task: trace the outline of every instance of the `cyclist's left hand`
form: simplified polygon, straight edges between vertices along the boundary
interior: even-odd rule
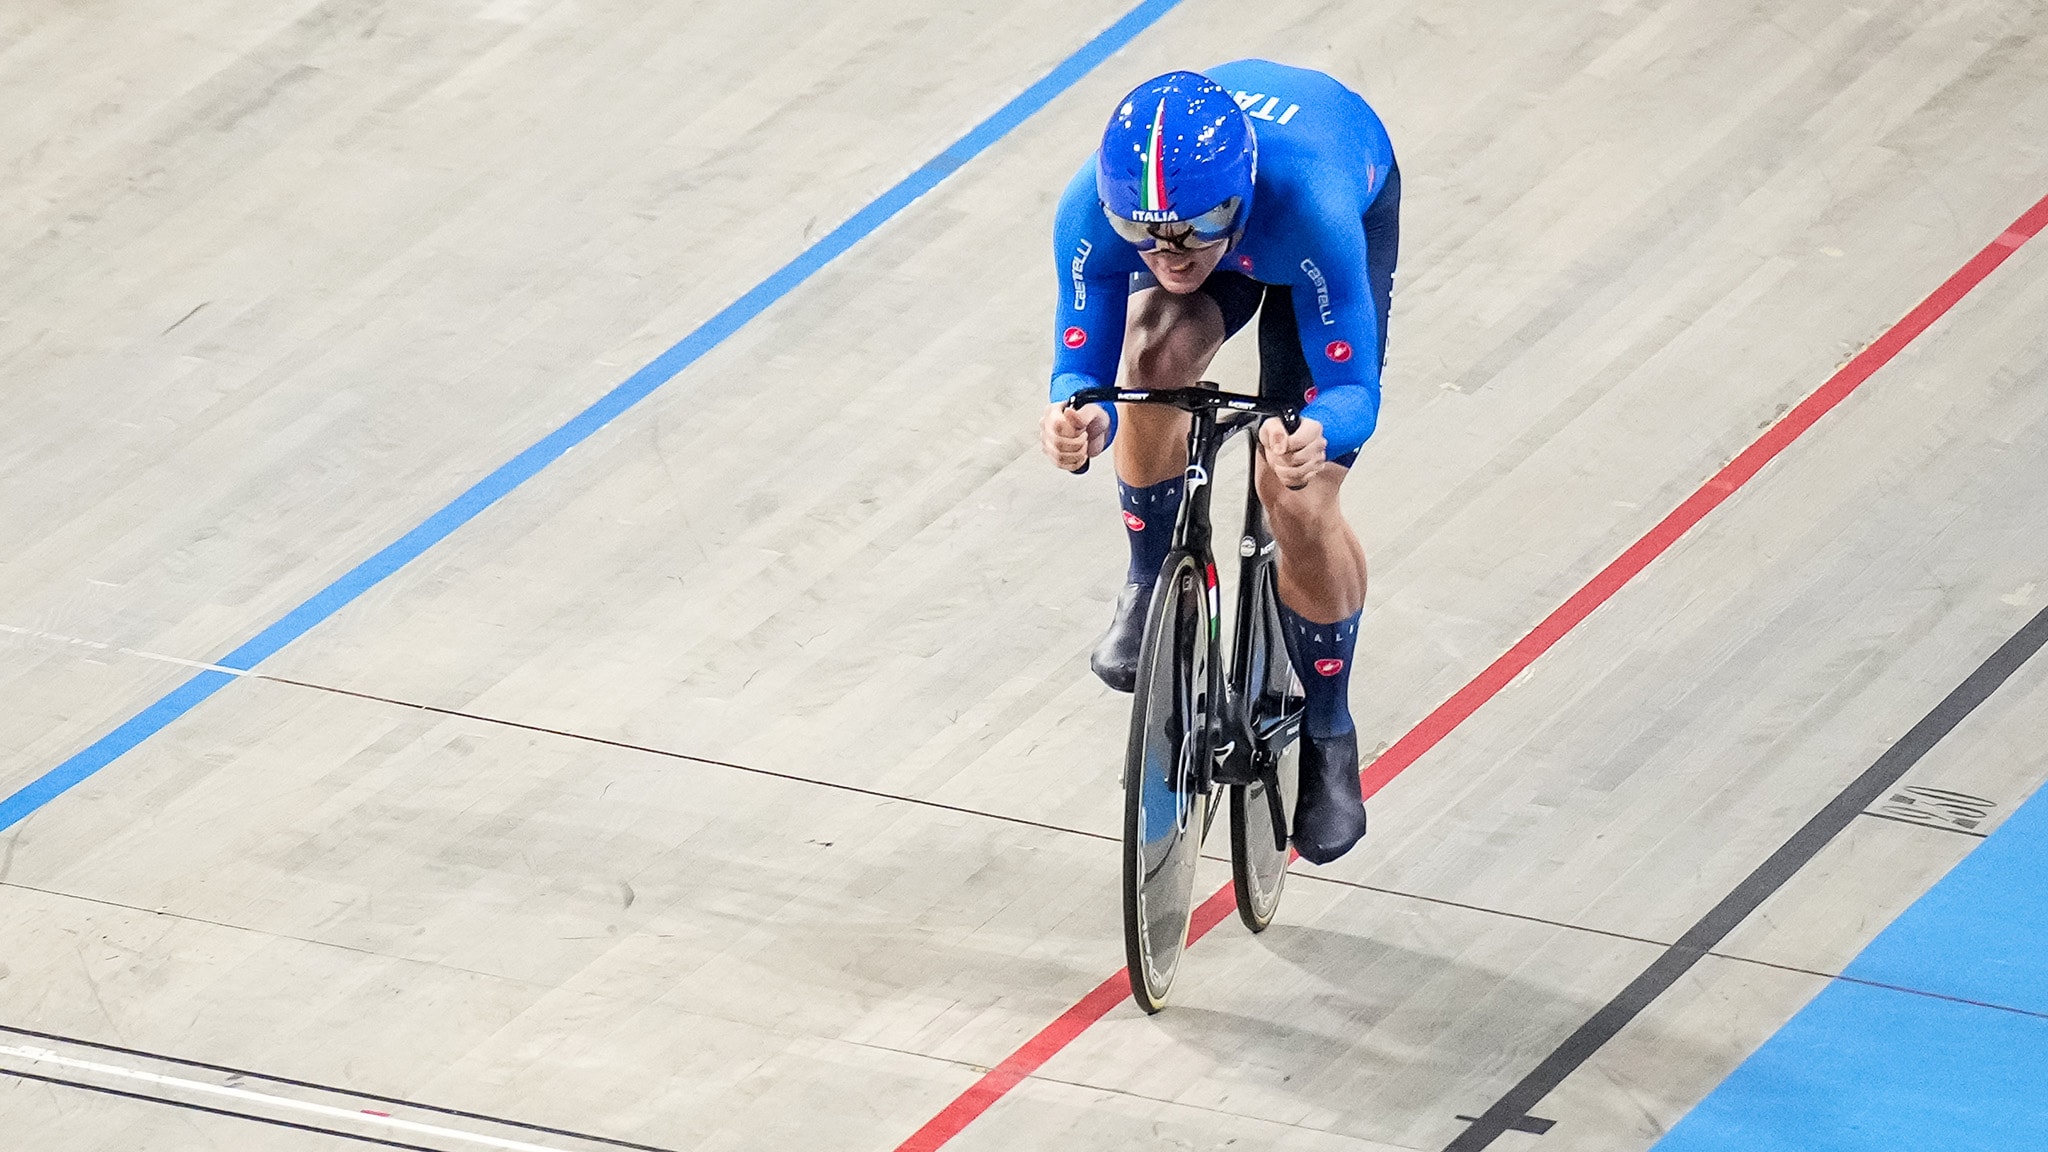
[[[1259,430],[1260,441],[1267,461],[1285,487],[1294,490],[1302,489],[1321,471],[1326,460],[1326,444],[1321,423],[1313,419],[1303,418],[1294,432],[1290,435],[1279,418],[1270,418],[1263,422]]]

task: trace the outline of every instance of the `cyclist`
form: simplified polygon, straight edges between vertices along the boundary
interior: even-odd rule
[[[1221,345],[1259,313],[1260,394],[1305,402],[1297,432],[1272,419],[1259,427],[1258,491],[1280,550],[1278,586],[1291,660],[1307,696],[1294,840],[1304,858],[1323,864],[1347,852],[1366,831],[1355,729],[1348,707],[1348,680],[1367,578],[1365,554],[1340,509],[1339,491],[1360,448],[1376,427],[1392,279],[1398,247],[1399,174],[1384,126],[1363,99],[1326,74],[1256,59],[1218,65],[1205,75],[1179,70],[1145,82],[1119,102],[1096,153],[1067,186],[1056,215],[1055,256],[1059,281],[1051,402],[1041,421],[1042,450],[1062,469],[1075,470],[1112,444],[1131,562],[1112,622],[1090,660],[1095,672],[1115,690],[1131,691],[1147,608],[1182,499],[1187,414],[1161,405],[1067,407],[1064,401],[1083,388],[1114,382],[1120,359],[1130,388],[1168,389],[1194,386]]]

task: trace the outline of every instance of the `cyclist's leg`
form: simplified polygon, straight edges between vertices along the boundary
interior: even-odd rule
[[[1333,463],[1325,467],[1303,490],[1285,489],[1262,460],[1259,475],[1259,493],[1280,552],[1278,588],[1283,606],[1313,623],[1334,623],[1353,618],[1362,610],[1369,577],[1364,549],[1342,512],[1339,496],[1349,468]],[[1328,726],[1341,729],[1347,724]]]
[[[1330,624],[1344,651],[1321,657],[1341,661],[1343,679],[1349,679],[1350,643],[1366,592],[1367,570],[1363,549],[1341,512],[1337,496],[1357,452],[1338,459],[1302,492],[1292,492],[1275,482],[1262,462],[1259,478],[1261,495],[1281,546],[1280,594],[1284,605],[1309,624]],[[1391,309],[1391,293],[1399,246],[1400,172],[1395,165],[1360,222],[1366,243],[1366,281],[1375,306],[1380,364],[1384,368]],[[1260,315],[1261,393],[1268,396],[1309,397],[1314,381],[1302,350],[1289,291],[1270,290]],[[1336,692],[1331,703],[1337,711],[1320,718],[1325,731],[1351,729],[1344,693]]]
[[[1296,848],[1310,861],[1323,864],[1342,855],[1364,834],[1366,821],[1359,789],[1356,732],[1348,707],[1348,683],[1359,620],[1368,583],[1364,549],[1342,513],[1340,494],[1356,452],[1329,463],[1302,490],[1288,490],[1261,457],[1256,474],[1259,494],[1279,549],[1278,587],[1290,657],[1306,696],[1300,787],[1293,829]],[[1261,391],[1265,396],[1304,399],[1313,389],[1296,327],[1290,292],[1270,290],[1260,319]]]
[[[1348,688],[1367,578],[1364,550],[1343,515],[1338,498],[1349,468],[1331,463],[1301,490],[1288,490],[1262,461],[1256,482],[1279,550],[1279,589],[1283,630],[1291,661],[1304,691],[1305,707],[1298,793],[1291,837],[1298,852],[1313,863],[1329,863],[1349,850],[1366,832],[1366,816],[1360,788],[1357,733],[1349,709]]]
[[[1265,287],[1239,274],[1218,270],[1195,292],[1179,296],[1162,289],[1148,273],[1134,275],[1124,345],[1124,376],[1129,387],[1168,390],[1195,385],[1225,340],[1245,325],[1257,310]],[[1189,415],[1171,407],[1126,405],[1120,410],[1115,450],[1118,475],[1127,484],[1143,487],[1182,475]]]
[[[1339,492],[1357,453],[1353,452],[1325,467],[1307,487],[1296,492],[1280,484],[1261,458],[1258,475],[1260,497],[1280,549],[1279,592],[1284,606],[1312,622],[1331,623],[1356,615],[1364,605],[1367,577],[1364,551],[1341,511]],[[1259,321],[1261,395],[1304,402],[1314,393],[1310,368],[1303,354],[1289,289],[1270,288]]]
[[[1132,688],[1153,581],[1168,550],[1182,497],[1188,415],[1175,409],[1154,405],[1123,405],[1114,447],[1119,497],[1130,550],[1129,567],[1113,620],[1091,657],[1091,668],[1111,687],[1124,692]],[[1178,296],[1158,287],[1148,274],[1134,276],[1125,343],[1125,380],[1129,387],[1169,390],[1195,385],[1222,343],[1255,314],[1263,287],[1239,274],[1214,272],[1197,292]]]

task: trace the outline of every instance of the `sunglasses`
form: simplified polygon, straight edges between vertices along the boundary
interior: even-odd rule
[[[1189,220],[1155,223],[1128,220],[1110,213],[1105,205],[1104,212],[1114,231],[1140,251],[1149,251],[1161,244],[1177,249],[1205,247],[1229,238],[1241,201],[1239,197],[1232,197],[1215,207]]]

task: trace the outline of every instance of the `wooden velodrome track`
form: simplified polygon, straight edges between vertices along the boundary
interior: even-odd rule
[[[1489,1110],[2048,603],[2048,246],[2010,229],[2048,190],[2048,9],[2027,0],[1730,5],[1693,1],[1173,5],[989,139],[954,174],[771,301],[673,378],[372,583],[349,573],[621,383],[1077,53],[1125,10],[1084,4],[633,4],[610,0],[18,0],[0,23],[0,798],[0,1125],[5,1149],[330,1149],[373,1138],[421,1148],[893,1149],[954,1107],[953,1149],[1442,1149]],[[1229,921],[1194,947],[1168,1013],[1117,1006],[973,1116],[953,1102],[1118,968],[1117,772],[1126,707],[1085,669],[1124,561],[1107,475],[1059,476],[1036,453],[1053,279],[1044,244],[1056,195],[1117,95],[1146,75],[1253,54],[1327,69],[1363,91],[1390,124],[1407,186],[1384,421],[1345,490],[1375,568],[1353,699],[1367,753],[1395,744],[1982,250],[2004,257],[1894,358],[1373,796],[1367,843],[1332,868],[1299,867],[1276,927],[1255,939]],[[1646,1149],[2048,777],[2047,657],[2025,665],[1901,781],[1989,801],[1971,829],[1890,798],[1890,818],[1855,819],[1566,1076],[1494,1148]],[[252,676],[232,652],[348,579]],[[1215,372],[1243,382],[1250,349],[1230,348]]]

